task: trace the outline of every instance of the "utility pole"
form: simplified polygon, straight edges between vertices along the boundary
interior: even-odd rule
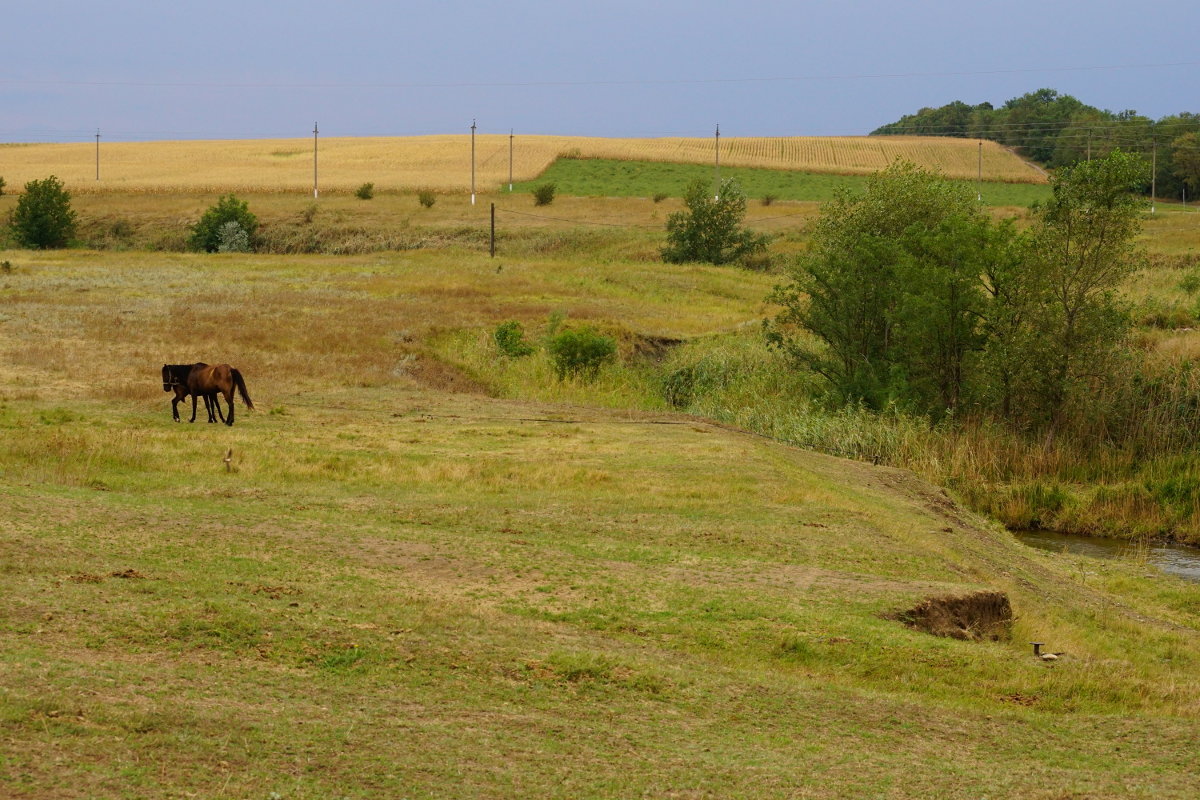
[[[473,118],[471,129],[471,204],[475,205],[476,201],[475,180],[475,142],[476,122]]]
[[[714,200],[719,202],[720,180],[719,142],[720,136],[719,125],[717,123],[715,134],[715,161],[714,184]]]
[[[96,163],[96,180],[100,181],[100,132],[98,128],[95,135],[96,143],[95,159]]]
[[[513,141],[514,137],[513,133],[513,129],[510,128],[510,138],[509,181],[509,192],[513,192]]]
[[[317,122],[314,122],[314,128],[313,132],[314,140],[313,165],[313,195],[314,199],[318,199],[318,127]]]
[[[982,203],[982,153],[983,143],[981,139],[978,143],[978,154],[977,177],[977,202]]]

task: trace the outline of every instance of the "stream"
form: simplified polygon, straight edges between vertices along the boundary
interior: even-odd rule
[[[1026,545],[1054,552],[1063,552],[1103,559],[1132,559],[1144,556],[1147,563],[1167,573],[1195,582],[1200,582],[1200,547],[1169,543],[1153,543],[1139,552],[1138,546],[1128,541],[1058,533],[1040,530],[1030,531],[1013,531],[1016,538]]]

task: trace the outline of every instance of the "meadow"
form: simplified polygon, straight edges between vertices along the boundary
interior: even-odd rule
[[[746,167],[723,167],[717,171],[712,164],[687,164],[628,160],[571,158],[556,160],[537,179],[514,183],[514,192],[528,193],[541,184],[552,183],[564,195],[583,197],[682,197],[688,184],[697,180],[709,182],[733,180],[750,201],[770,205],[779,200],[810,202],[828,202],[840,191],[859,192],[868,180],[865,176]],[[979,184],[971,182],[987,205],[1003,207],[1027,207],[1050,196],[1046,184],[1006,182],[990,180]]]
[[[454,246],[348,256],[9,251],[0,284],[0,495],[4,503],[0,618],[0,782],[9,797],[615,797],[1104,796],[1187,797],[1194,791],[1194,719],[1200,708],[1197,590],[1135,562],[1092,562],[1032,550],[906,471],[822,455],[674,411],[644,387],[666,341],[735,331],[761,317],[772,276],[713,267],[652,264],[615,255],[600,264],[573,254],[489,257],[475,249]],[[538,378],[539,358],[504,368],[487,335],[501,319],[522,319],[535,341],[553,317],[601,326],[621,338],[624,364],[591,385]],[[173,423],[157,375],[161,362],[230,360],[245,373],[257,412],[240,411],[236,426]],[[933,637],[894,618],[924,598],[988,588],[1006,592],[1017,612],[1010,639],[979,642]],[[1033,659],[1028,640],[1065,654],[1052,665]],[[498,377],[528,370],[524,396]],[[489,351],[492,371],[457,366]]]
[[[958,436],[911,419],[832,414],[815,402],[812,380],[782,368],[757,334],[778,273],[658,262],[663,226],[679,199],[564,196],[540,209],[525,192],[489,193],[473,206],[459,190],[422,209],[411,192],[382,192],[372,200],[275,191],[249,195],[268,253],[179,253],[188,226],[216,198],[196,189],[77,194],[84,249],[0,252],[0,795],[18,798],[135,797],[323,798],[328,797],[1194,797],[1195,720],[1200,711],[1200,590],[1135,559],[1102,562],[1026,548],[997,522],[968,510],[1026,486],[1072,487],[1054,477],[1073,454]],[[1197,350],[1197,216],[1168,206],[1146,223],[1151,265],[1127,290],[1147,358],[1188,361]],[[257,411],[239,410],[236,426],[172,423],[161,364],[228,360],[244,372]],[[922,600],[1003,591],[1015,611],[1010,630],[996,641],[934,637],[900,619]],[[541,344],[555,327],[590,325],[618,340],[620,358],[591,382],[557,379]],[[751,203],[748,224],[774,234],[774,258],[802,250],[818,202]],[[520,320],[536,353],[518,360],[500,354],[491,332],[505,320]],[[989,487],[981,478],[997,453],[1029,463],[1019,482]],[[487,256],[488,208],[496,203],[498,257]],[[1043,641],[1058,661],[1034,659],[1029,641]],[[1129,460],[1125,483],[1145,485]],[[1079,491],[1099,474],[1077,471]]]

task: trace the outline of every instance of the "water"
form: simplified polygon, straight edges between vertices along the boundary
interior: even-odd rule
[[[1144,557],[1148,563],[1167,573],[1178,576],[1190,581],[1200,582],[1200,548],[1181,544],[1153,544],[1141,550],[1131,542],[1121,540],[1066,534],[1038,530],[1034,531],[1017,531],[1013,533],[1023,544],[1054,552],[1064,552],[1102,559],[1128,559]]]

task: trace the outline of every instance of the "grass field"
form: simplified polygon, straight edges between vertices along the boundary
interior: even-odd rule
[[[599,258],[532,245],[496,260],[464,245],[335,257],[6,251],[0,290],[0,793],[13,798],[138,797],[324,798],[329,797],[1194,797],[1196,716],[1200,711],[1200,590],[1127,562],[1089,562],[1028,549],[904,471],[823,456],[676,413],[646,387],[661,341],[729,331],[760,320],[773,276],[711,267],[662,265],[627,256],[640,233]],[[626,364],[591,386],[530,380],[523,399],[504,387],[510,369],[488,345],[488,331],[502,319],[521,319],[535,338],[555,313],[617,334]],[[171,423],[158,366],[195,360],[231,361],[245,373],[256,407],[233,427]],[[890,618],[924,597],[983,588],[1006,591],[1017,611],[1011,641],[977,643],[927,636]],[[1033,660],[1027,640],[1066,654],[1053,665]],[[448,226],[467,209],[436,206]],[[623,214],[662,213],[624,200]],[[578,211],[619,207],[579,200]]]
[[[0,174],[13,192],[31,180],[57,175],[73,193],[143,192],[162,193],[281,192],[312,193],[314,178],[313,141],[303,139],[100,143],[98,181],[96,144],[0,144]],[[728,137],[721,140],[721,161],[725,165],[855,175],[869,174],[902,158],[957,178],[974,179],[981,165],[985,181],[1045,183],[1045,176],[996,143],[929,137],[801,137],[769,139]],[[369,181],[381,192],[412,191],[422,186],[446,192],[471,191],[471,136],[447,135],[418,137],[321,139],[317,146],[317,179],[321,192],[350,193]],[[562,155],[619,160],[712,164],[715,156],[712,139],[613,139],[533,135],[509,136],[492,134],[475,136],[475,186],[485,193],[508,183],[510,173],[518,181],[535,179]]]
[[[856,191],[865,186],[868,178],[861,176],[743,167],[723,167],[718,173],[712,165],[602,159],[561,159],[556,161],[537,179],[515,184],[514,191],[525,193],[546,182],[554,183],[558,191],[568,196],[629,197],[653,198],[658,195],[681,198],[688,184],[696,180],[715,182],[719,174],[721,180],[734,180],[751,202],[765,199],[812,202],[828,202],[840,190]],[[1007,207],[1027,207],[1050,196],[1048,185],[990,181],[978,186],[981,196],[987,205]],[[969,183],[973,192],[978,187],[973,181]]]

